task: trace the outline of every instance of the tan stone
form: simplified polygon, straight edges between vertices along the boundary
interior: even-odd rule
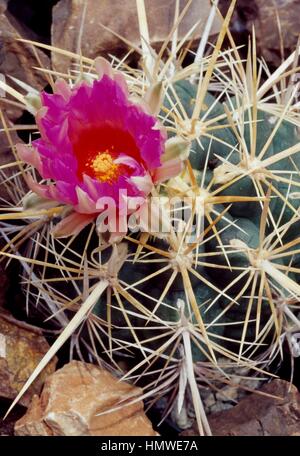
[[[26,414],[16,423],[15,429],[15,433],[20,436],[33,435],[48,436],[53,435],[51,429],[47,426],[45,422],[40,419],[42,411],[41,410],[40,398],[36,395],[34,395],[31,402]]]
[[[300,4],[299,0],[253,0],[249,2],[249,0],[237,0],[236,7],[231,22],[232,31],[237,33],[246,32],[252,33],[252,27],[255,27],[256,40],[259,56],[263,56],[268,63],[277,66],[281,64],[280,39],[280,33],[281,33],[285,55],[286,59],[291,52],[295,50],[299,34],[300,20]],[[219,3],[223,14],[225,14],[231,0],[220,0]],[[280,21],[280,32],[278,26],[276,10]]]
[[[17,39],[21,38],[30,38],[27,32],[5,9],[5,3],[0,3],[0,73],[5,76],[8,84],[14,87],[14,83],[7,76],[12,76],[22,81],[39,90],[45,87],[48,83],[43,73],[33,68],[41,65],[46,68],[49,68],[49,59],[44,52],[38,50],[34,51],[31,45],[19,42]],[[3,100],[6,97],[0,96],[0,108],[5,110],[6,113],[11,120],[17,119],[22,113],[22,109],[15,106],[9,105]],[[12,99],[9,95],[7,99]]]
[[[250,436],[283,436],[298,435],[300,431],[300,394],[296,387],[292,385],[289,392],[290,384],[283,380],[275,380],[263,386],[259,391],[265,395],[254,393],[244,398],[235,406],[228,410],[211,414],[208,418],[212,431],[213,435]],[[180,435],[198,435],[196,424],[190,429],[185,431]]]
[[[287,57],[291,51],[295,49],[299,35],[300,19],[300,5],[299,0],[257,0],[258,14],[254,24],[256,31],[256,36],[259,52],[267,61],[271,62],[275,65],[279,65],[281,62],[280,50],[279,46],[280,34],[278,27],[276,15],[276,9],[280,21],[280,25],[284,49],[286,53],[285,57]],[[249,21],[248,26],[249,31],[251,31],[252,23]]]
[[[0,0],[0,14],[6,10],[7,6],[7,1],[9,0]]]
[[[141,43],[139,32],[136,5],[136,0],[124,0],[120,2],[115,0],[68,0],[62,0],[53,7],[52,45],[75,52],[80,50],[78,41],[80,25],[82,21],[83,5],[87,2],[87,8],[81,42],[81,51],[84,56],[94,58],[99,55],[117,54],[129,48],[120,38],[101,26],[102,24],[134,45],[139,47]],[[150,36],[152,44],[162,43],[169,33],[173,26],[175,7],[175,0],[145,0]],[[179,39],[184,37],[187,33],[198,20],[203,19],[194,34],[194,38],[200,37],[210,10],[210,0],[194,0],[179,27],[178,33]],[[52,61],[55,70],[65,72],[68,68],[71,60],[53,52]],[[212,28],[212,34],[218,33],[220,26],[220,20],[216,19]],[[180,0],[180,12],[187,1]]]
[[[7,399],[14,399],[41,359],[49,349],[49,346],[42,334],[40,330],[32,328],[24,323],[16,321],[10,316],[0,312],[0,354],[5,355],[0,357],[0,397]],[[23,396],[20,401],[20,404],[28,406],[33,395],[34,394],[40,393],[45,378],[55,370],[56,360],[55,358],[43,372]]]
[[[144,413],[142,401],[127,405],[113,412],[101,415],[98,414],[113,408],[122,400],[129,398],[134,398],[141,393],[140,389],[125,382],[121,382],[107,371],[93,365],[75,361],[73,361],[57,371],[46,380],[44,388],[39,400],[35,398],[27,414],[16,423],[15,430],[15,435],[44,435],[45,430],[50,435],[62,435],[66,436],[89,435],[99,436],[112,435],[124,435],[128,436],[147,435],[157,435],[153,430],[150,422]]]

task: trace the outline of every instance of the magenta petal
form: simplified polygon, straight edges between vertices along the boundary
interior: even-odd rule
[[[161,162],[160,158],[163,152],[164,143],[164,139],[160,131],[161,130],[153,129],[156,124],[156,119],[143,112],[139,106],[130,106],[127,112],[127,127],[132,134],[136,139],[136,144],[140,147],[141,157],[146,163],[150,170],[160,166]]]
[[[40,184],[28,177],[28,183],[31,189],[45,198],[54,199],[63,204],[71,205],[77,214],[93,217],[99,212],[101,198],[106,197],[112,198],[119,210],[124,212],[124,204],[137,198],[146,198],[153,186],[153,180],[160,182],[178,173],[181,168],[181,163],[161,163],[166,137],[165,129],[158,127],[157,119],[145,111],[142,106],[134,103],[129,99],[128,89],[124,75],[113,70],[105,59],[99,58],[95,63],[100,78],[91,83],[81,82],[71,87],[63,80],[56,81],[53,94],[41,93],[42,108],[37,112],[36,121],[42,137],[32,142],[32,148],[18,147],[20,159],[36,168],[42,178],[50,180],[50,184]],[[99,159],[100,163],[94,164]]]

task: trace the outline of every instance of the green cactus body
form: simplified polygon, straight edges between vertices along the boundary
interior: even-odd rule
[[[114,69],[100,58],[93,63],[79,56],[70,77],[52,74],[56,92],[53,100],[64,121],[51,132],[52,120],[50,94],[45,97],[47,103],[37,115],[38,128],[46,126],[57,140],[54,145],[43,130],[38,144],[18,145],[11,164],[1,166],[3,186],[14,199],[1,209],[0,228],[6,244],[1,259],[20,260],[25,273],[26,305],[34,298],[37,303],[43,300],[40,313],[56,317],[62,334],[51,354],[75,330],[78,354],[82,346],[93,359],[103,358],[112,369],[120,367],[130,380],[144,387],[145,398],[151,402],[167,397],[166,413],[171,412],[171,402],[185,413],[185,404],[193,400],[198,421],[209,435],[200,397],[205,388],[219,388],[224,379],[227,384],[239,373],[246,379],[245,369],[265,372],[277,353],[282,352],[283,340],[291,327],[299,325],[299,317],[296,311],[300,297],[300,156],[298,151],[299,103],[284,104],[286,75],[292,80],[291,62],[279,68],[275,78],[261,66],[252,82],[251,77],[258,68],[251,60],[256,52],[249,52],[245,73],[236,48],[233,52],[220,48],[215,62],[207,55],[202,63],[180,68],[180,61],[174,62],[176,52],[167,59],[148,66],[154,54],[145,52],[142,68],[130,69],[128,60],[114,59]],[[153,197],[178,198],[178,209],[168,212],[171,204],[164,204],[162,216],[145,205],[161,229],[170,220],[174,225],[171,232],[116,232],[100,233],[102,214],[98,200],[124,189],[129,191],[121,203],[112,198],[120,209],[140,198],[149,203]],[[52,178],[51,169],[62,165],[61,177],[68,164],[69,154],[83,143],[90,131],[78,119],[86,118],[87,113],[79,111],[80,92],[88,94],[94,126],[91,130],[93,145],[103,121],[103,131],[121,132],[120,150],[107,132],[108,158],[101,164],[99,172],[90,164],[101,158],[103,152],[95,141],[96,154],[91,163],[92,151],[75,154],[70,182]],[[95,89],[87,89],[99,75],[108,81],[112,100],[107,100],[108,116],[99,106],[101,79]],[[203,101],[198,119],[192,118],[199,89]],[[26,95],[8,87],[7,92],[20,103],[26,101]],[[66,145],[66,155],[53,164],[56,148],[60,154]],[[68,124],[69,106],[76,106],[76,111]],[[33,197],[31,187],[49,199]],[[82,90],[76,88],[85,75],[87,80]],[[44,152],[51,145],[44,171]],[[2,134],[14,131],[3,123]],[[203,91],[216,85],[216,93]],[[198,80],[197,85],[179,77]],[[61,192],[66,198],[54,199]],[[198,229],[190,232],[189,224]],[[128,98],[124,81],[128,82]],[[79,171],[80,166],[91,175]],[[32,179],[21,180],[29,174]],[[22,247],[23,237],[28,244]]]
[[[216,292],[199,281],[197,286],[193,287],[194,294],[196,299],[199,311],[204,324],[207,328],[207,332],[213,335],[212,338],[219,335],[222,336],[224,332],[224,325],[225,317],[222,318],[214,324],[213,322],[221,312],[219,300],[214,301],[216,297]],[[173,308],[167,307],[163,307],[160,309],[158,314],[160,318],[167,320],[169,319],[174,322],[178,321],[180,315],[178,307],[178,299],[182,302],[186,303],[186,294],[184,290],[177,290],[169,293],[166,302]],[[194,362],[203,361],[208,358],[205,353],[208,349],[199,342],[192,341],[192,353]],[[191,325],[198,325],[197,319],[191,307],[190,313],[186,304],[185,305],[185,316]]]
[[[210,149],[210,155],[209,160],[212,160],[213,164],[212,166],[215,166],[216,158],[215,154],[222,157],[226,158],[237,142],[232,132],[229,128],[224,126],[223,128],[214,130],[207,132],[215,138],[211,140],[211,138],[207,136],[200,136],[201,147],[195,139],[193,142],[191,148],[191,152],[189,157],[192,167],[197,170],[202,170],[207,159],[208,150]],[[196,86],[187,81],[183,80],[174,84],[174,89],[182,104],[188,116],[192,116],[197,90]],[[205,116],[205,112],[214,104],[214,106],[204,120],[212,119],[216,117],[224,115],[224,110],[221,103],[214,98],[210,93],[207,93],[205,97],[201,114],[201,117]],[[219,127],[226,123],[226,120],[220,120],[217,125]],[[168,100],[165,100],[165,106],[170,109],[171,106]],[[170,93],[173,103],[176,103],[174,96]]]
[[[208,242],[207,251],[210,252],[219,252],[219,254],[212,256],[211,262],[224,268],[220,269],[215,267],[208,268],[210,275],[218,281],[223,286],[227,286],[244,271],[242,269],[247,269],[251,266],[246,249],[257,249],[259,245],[259,231],[256,225],[250,220],[246,218],[242,218],[235,220],[234,225],[229,226],[219,235],[226,254],[226,257],[216,239],[213,239]],[[241,287],[242,279],[237,285],[232,287],[231,292],[237,288]]]
[[[215,225],[215,229],[208,230],[206,236],[198,247],[199,263],[196,267],[193,257],[195,250],[186,259],[192,268],[215,284],[215,288],[209,287],[191,273],[189,275],[200,313],[210,333],[240,340],[243,329],[243,324],[249,303],[250,287],[239,299],[238,303],[234,302],[234,297],[246,284],[247,275],[236,281],[243,271],[249,271],[253,267],[248,253],[259,248],[259,229],[263,203],[250,201],[231,203],[229,210]],[[138,292],[134,291],[134,283],[139,291],[152,299],[143,298],[143,304],[151,312],[155,311],[159,328],[159,321],[175,325],[180,317],[178,302],[186,302],[187,297],[182,277],[174,259],[170,258],[160,264],[161,254],[153,252],[148,255],[149,261],[133,263],[132,259],[125,262],[119,273],[119,280],[130,288],[134,296],[138,297]],[[211,141],[206,137],[200,137],[203,149],[194,140],[189,159],[194,170],[197,184],[202,187],[204,194],[216,189],[222,184],[211,185],[214,178],[214,169],[222,163],[219,157],[236,166],[240,166],[240,154],[235,148],[237,141],[230,128],[225,127],[216,130],[213,134],[217,139]],[[133,305],[125,300],[124,306],[131,324],[138,336],[153,349],[157,348],[164,338],[154,339],[161,333],[161,329],[149,328],[146,316],[139,318]],[[280,127],[264,155],[265,159],[296,143],[295,127],[285,121]],[[257,191],[252,178],[247,176],[239,179],[217,195],[235,197],[235,196],[256,197]],[[134,342],[133,335],[124,316],[117,303],[113,300],[114,309],[111,315],[114,337]],[[192,115],[196,92],[195,86],[185,80],[174,84],[174,89],[188,115]],[[258,111],[257,128],[256,155],[261,151],[272,132],[273,125],[269,115]],[[280,216],[286,221],[291,215],[291,210],[288,206],[282,210],[283,205],[277,195],[272,194],[268,207],[276,219]],[[207,94],[204,103],[206,111],[215,102],[207,120],[224,114],[223,106],[211,94]],[[254,297],[245,339],[254,339],[256,329],[255,324],[258,302]],[[293,171],[298,164],[299,157],[297,153],[293,162],[289,157],[271,166],[269,170]],[[251,149],[249,114],[245,111],[243,136],[247,150]],[[149,243],[161,251],[171,253],[171,248],[164,239],[154,239]],[[206,360],[205,353],[193,340],[192,349],[194,362]],[[262,326],[271,313],[266,297],[260,301]],[[107,308],[103,297],[93,311],[103,319],[107,320]],[[227,207],[221,204],[212,204],[209,210],[212,221]],[[157,307],[156,303],[163,295],[165,287],[176,269],[178,273],[167,293]],[[272,186],[283,194],[288,193],[288,184],[273,181]],[[285,237],[289,241],[298,236],[298,224],[289,229]],[[228,292],[209,307],[209,303],[216,298],[216,289],[226,288]],[[195,316],[185,303],[185,315],[192,324],[196,324]],[[224,308],[229,309],[216,325],[208,326]],[[171,266],[167,271],[155,275],[168,261]],[[293,257],[293,265],[300,265],[300,254]],[[204,229],[208,229],[210,223],[204,212]],[[209,146],[211,151],[207,167],[203,176]],[[268,223],[266,227],[267,233],[272,231],[272,224]],[[294,193],[299,189],[295,186],[291,186],[290,193]],[[267,185],[262,183],[263,192],[267,193]],[[286,264],[285,260],[278,259],[277,263]],[[131,245],[132,255],[135,251],[135,245]],[[297,279],[297,275],[289,273],[290,277]],[[225,124],[225,120],[218,122],[218,126]],[[154,274],[152,279],[142,280]],[[166,98],[165,107],[169,103]],[[231,322],[231,326],[224,323]]]
[[[250,302],[249,296],[239,298],[238,303],[231,301],[226,298],[221,299],[221,306],[226,312],[227,325],[224,326],[224,336],[229,339],[233,339],[233,341],[228,341],[227,344],[229,348],[235,351],[239,348],[239,344],[243,334],[245,320],[248,313],[249,306],[251,305],[251,309],[249,314],[245,340],[248,342],[255,342],[257,329],[258,308],[260,313],[260,320],[258,328],[258,333],[264,326],[271,314],[271,310],[266,296],[259,303],[257,298],[254,298],[252,302]]]
[[[167,298],[160,304],[155,313],[158,320],[157,324],[150,323],[146,325],[147,319],[129,316],[130,322],[139,340],[143,341],[143,345],[147,346],[152,349],[158,349],[162,344],[164,340],[164,331],[159,321],[160,319],[165,326],[165,331],[167,331],[168,324],[176,324],[180,317],[180,312],[177,305],[179,299],[186,304],[186,296],[184,290],[178,290],[169,292]],[[199,283],[196,287],[193,288],[195,296],[204,323],[207,327],[221,311],[218,301],[209,309],[209,304],[217,294],[203,284]],[[128,329],[128,324],[123,316],[122,312],[114,308],[112,314],[112,324],[114,328],[112,332],[113,339],[123,340],[134,343],[133,333]],[[206,359],[207,348],[200,342],[192,341],[193,362],[202,361]],[[107,317],[106,313],[107,309],[106,302],[102,299],[94,309],[95,314],[106,321]],[[224,318],[208,328],[208,332],[214,335],[222,335],[224,331]],[[192,311],[192,317],[189,317],[189,313],[186,306],[185,314],[193,326],[197,324],[194,312]],[[136,309],[129,303],[125,301],[124,306],[127,312],[131,311],[136,313]],[[158,290],[152,290],[152,296],[156,296],[159,294]],[[177,349],[173,356],[179,357],[180,353]],[[148,306],[154,308],[154,303]]]
[[[300,176],[299,172],[300,168],[300,153],[297,153],[280,161],[275,164],[270,166],[270,170],[278,170],[286,172],[283,175],[289,182],[279,182],[277,187],[283,198],[277,197],[276,207],[273,212],[275,220],[280,219],[280,224],[282,225],[290,220],[297,212],[300,206]],[[298,144],[299,142],[299,137],[295,126],[291,123],[284,121],[281,125],[273,140],[275,154]],[[287,205],[283,199],[288,200],[289,205]],[[297,185],[292,185],[293,181]]]

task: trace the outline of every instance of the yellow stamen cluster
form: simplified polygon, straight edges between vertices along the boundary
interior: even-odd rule
[[[89,162],[89,166],[93,169],[95,176],[99,181],[104,182],[108,182],[112,181],[116,179],[118,175],[119,167],[118,165],[114,163],[112,156],[107,152],[99,152],[95,158]]]

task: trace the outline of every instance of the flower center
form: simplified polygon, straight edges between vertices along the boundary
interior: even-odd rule
[[[92,169],[93,173],[98,180],[102,182],[110,182],[116,180],[119,174],[119,165],[115,164],[111,155],[108,151],[104,152],[99,152],[96,157],[88,161],[87,166]]]

